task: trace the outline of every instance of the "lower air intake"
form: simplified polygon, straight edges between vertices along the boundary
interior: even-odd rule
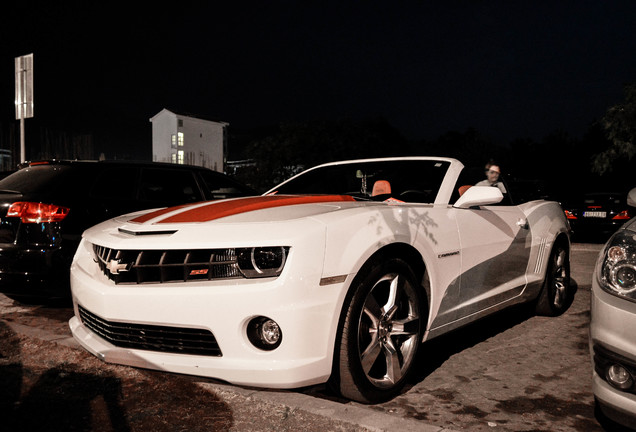
[[[202,329],[136,324],[108,321],[92,313],[81,306],[78,306],[81,322],[92,331],[113,345],[118,347],[172,353],[211,356],[223,356],[214,335],[210,331]]]

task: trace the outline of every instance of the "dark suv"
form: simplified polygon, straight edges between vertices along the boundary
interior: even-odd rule
[[[83,231],[91,226],[115,216],[143,209],[163,207],[201,201],[252,195],[257,195],[255,191],[225,175],[202,167],[146,162],[96,161],[47,161],[32,163],[0,180],[0,291],[13,297],[62,298],[70,296],[69,281],[69,268]]]

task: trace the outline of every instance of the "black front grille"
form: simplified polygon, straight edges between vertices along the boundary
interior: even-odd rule
[[[212,356],[223,356],[214,335],[209,330],[162,326],[137,324],[108,321],[92,313],[81,306],[78,306],[81,322],[92,331],[112,344],[119,347],[173,353]]]
[[[184,250],[119,250],[93,245],[93,249],[100,268],[107,276],[117,284],[124,283],[161,283],[179,281],[190,281],[235,278],[240,278],[244,276],[239,269],[237,263],[236,253],[234,249],[206,249]]]

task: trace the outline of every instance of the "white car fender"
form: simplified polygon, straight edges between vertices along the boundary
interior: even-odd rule
[[[528,279],[528,289],[526,290],[527,298],[536,296],[542,285],[547,269],[549,257],[554,245],[555,240],[560,236],[567,242],[569,248],[569,234],[566,228],[568,225],[563,210],[557,202],[537,200],[522,204],[519,207],[526,217],[526,223],[531,228],[532,249],[526,272]]]
[[[450,217],[448,210],[427,205],[382,205],[374,212],[356,212],[345,218],[340,214],[338,218],[330,221],[326,235],[325,261],[323,271],[323,278],[348,277],[347,289],[364,264],[377,252],[384,247],[393,244],[404,244],[414,248],[420,256],[427,269],[431,290],[426,293],[429,304],[429,324],[437,314],[447,287],[458,278],[460,267],[459,238],[455,222],[446,220]],[[402,219],[408,219],[411,223],[404,223]],[[340,300],[344,301],[345,292]]]

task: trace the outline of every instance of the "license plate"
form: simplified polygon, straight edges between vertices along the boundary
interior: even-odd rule
[[[605,218],[606,216],[606,211],[586,211],[583,213],[583,217],[590,218]]]

